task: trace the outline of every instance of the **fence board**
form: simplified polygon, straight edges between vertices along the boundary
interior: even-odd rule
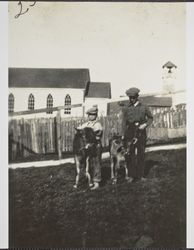
[[[11,119],[9,122],[9,158],[13,160],[19,157],[25,157],[32,153],[42,154],[53,153],[60,149],[59,156],[63,152],[72,151],[72,144],[75,133],[75,128],[87,121],[87,118],[63,118],[60,117],[56,118],[47,118],[17,119]],[[186,136],[186,129],[179,130],[186,127],[186,109],[175,110],[167,110],[161,113],[155,112],[153,123],[148,130],[148,137],[151,139],[156,140],[182,136]],[[121,134],[121,120],[119,116],[111,116],[107,117],[100,117],[99,119],[103,127],[102,146],[108,146],[109,138],[115,133]]]

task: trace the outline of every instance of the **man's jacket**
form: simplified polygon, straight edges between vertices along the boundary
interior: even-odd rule
[[[122,132],[124,132],[126,128],[127,125],[138,123],[139,125],[144,124],[146,124],[146,127],[150,126],[153,121],[153,116],[148,107],[140,102],[138,100],[138,104],[135,106],[130,104],[127,106],[123,107],[122,112]]]

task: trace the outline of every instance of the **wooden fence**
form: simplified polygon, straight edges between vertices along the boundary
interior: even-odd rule
[[[75,128],[87,120],[84,118],[61,118],[59,111],[57,116],[53,118],[44,118],[24,119],[23,117],[20,119],[10,119],[9,124],[9,156],[10,160],[14,160],[18,158],[24,158],[30,155],[35,154],[41,155],[53,153],[57,153],[60,159],[63,152],[72,152],[72,143],[75,132]],[[186,109],[181,109],[179,110],[174,110],[166,111],[154,114],[154,120],[152,126],[148,130],[148,138],[155,141],[174,137],[186,136]],[[100,121],[104,129],[102,143],[104,147],[108,146],[109,139],[113,133],[121,134],[121,120],[119,116],[110,116],[106,117],[99,117]]]

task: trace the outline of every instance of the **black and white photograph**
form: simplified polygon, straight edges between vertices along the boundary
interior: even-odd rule
[[[8,235],[10,248],[129,248],[187,248],[187,106],[187,46],[186,23],[187,6],[185,2],[73,2],[9,1],[8,6],[8,83],[7,100],[8,174],[9,230]]]

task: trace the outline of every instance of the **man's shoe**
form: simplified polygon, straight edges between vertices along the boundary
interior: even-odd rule
[[[130,177],[129,177],[126,179],[128,183],[130,183],[134,181],[134,178]]]
[[[115,185],[117,183],[117,179],[112,178],[114,179],[112,179],[112,184]]]
[[[99,183],[97,182],[95,182],[93,186],[92,188],[91,186],[91,190],[95,190],[99,188]]]

